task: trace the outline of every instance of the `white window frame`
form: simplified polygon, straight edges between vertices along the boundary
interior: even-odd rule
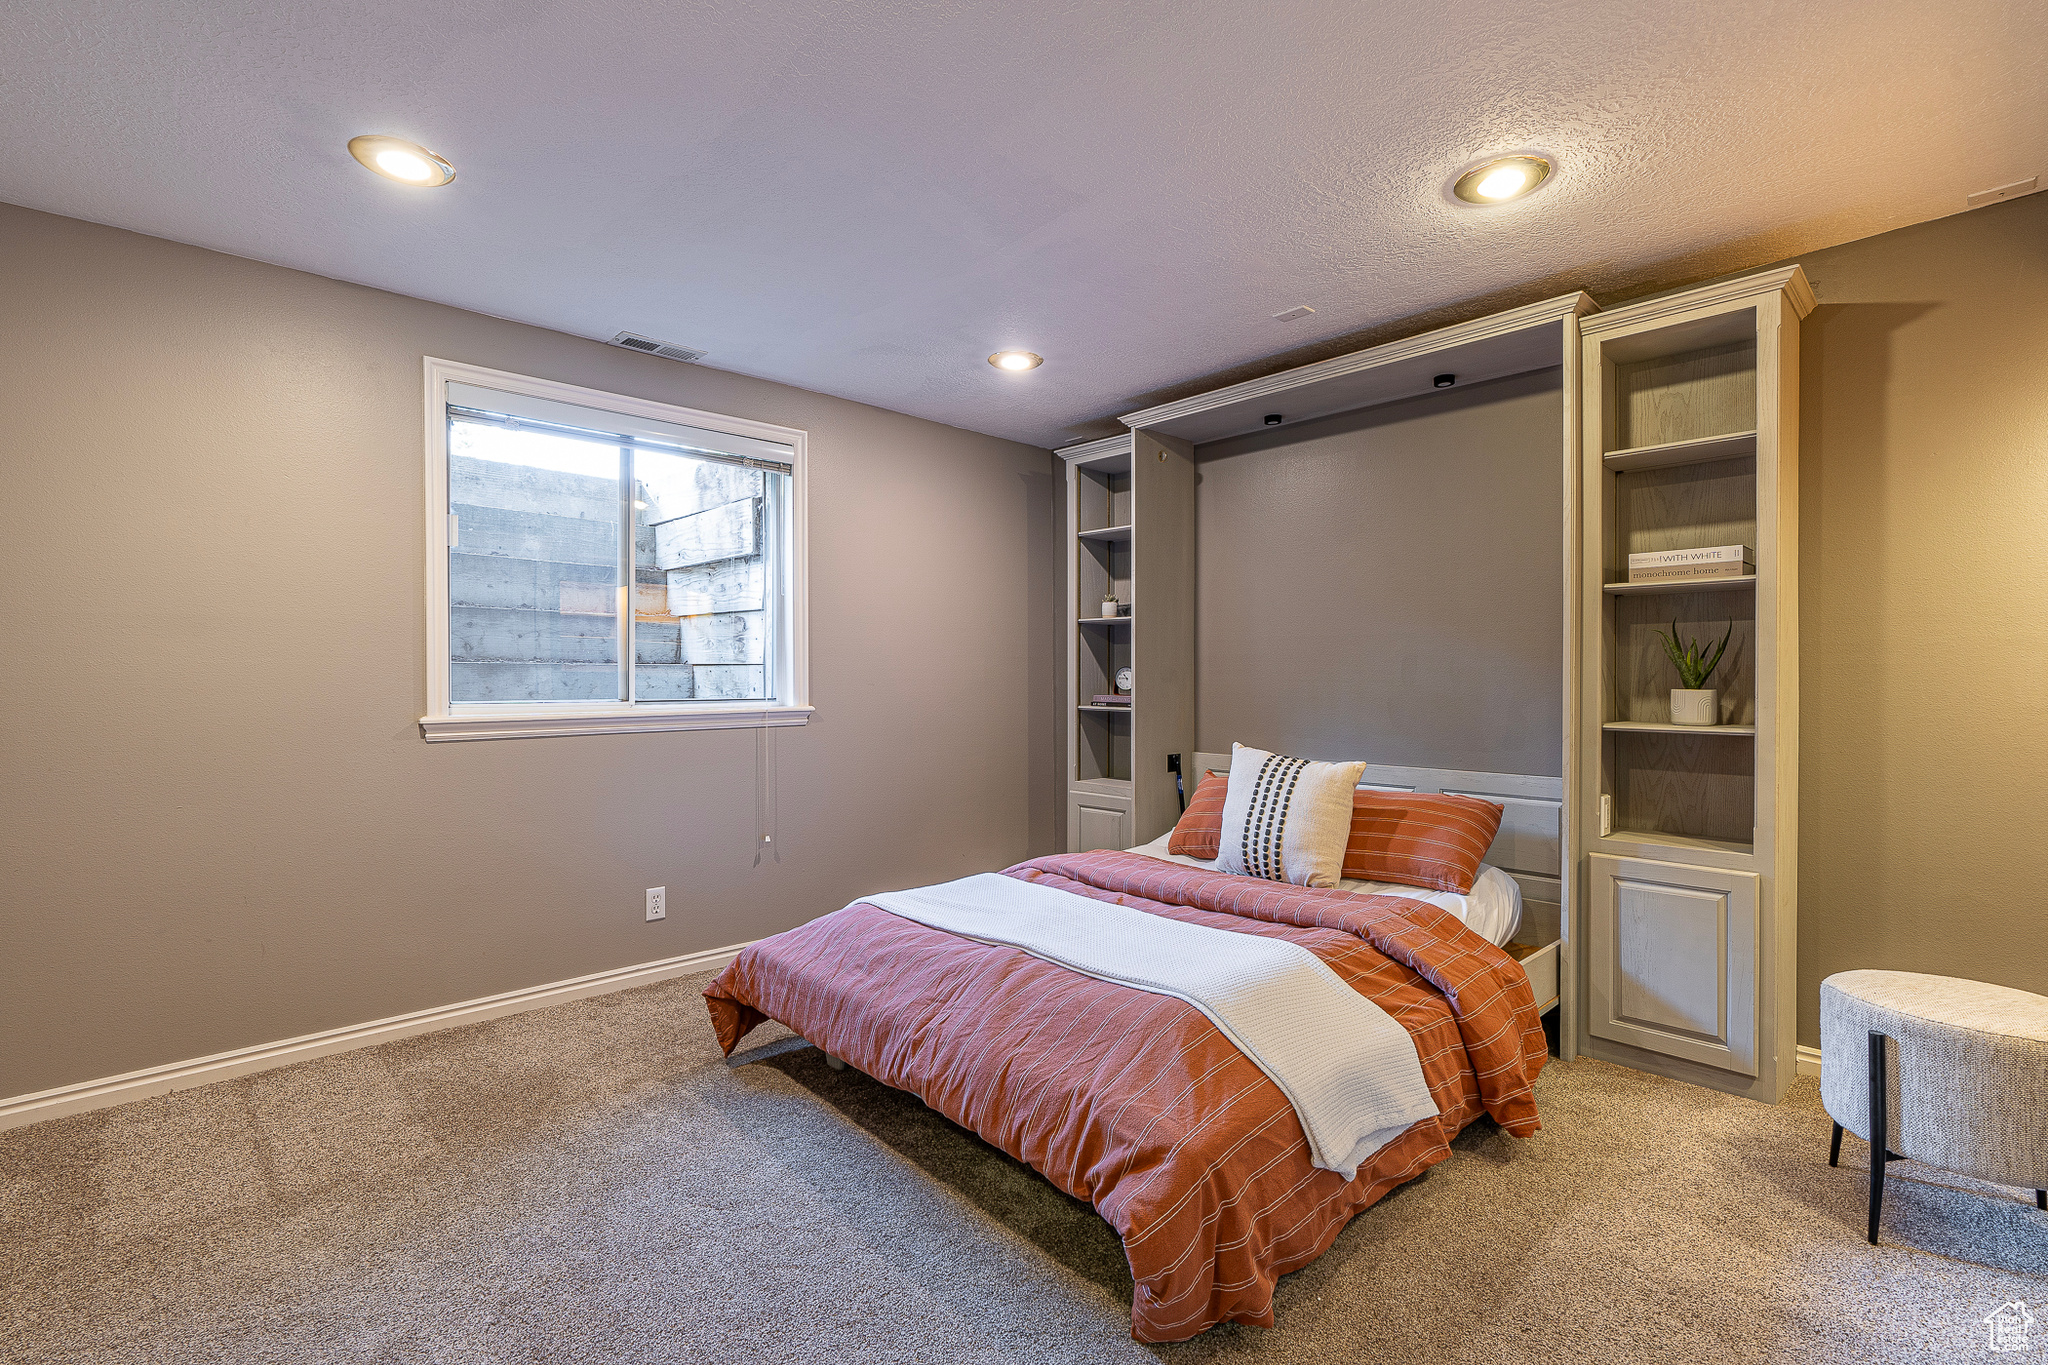
[[[791,726],[806,724],[814,708],[808,704],[807,435],[804,431],[425,356],[426,445],[425,516],[427,636],[427,713],[418,722],[424,739],[436,741]],[[507,703],[452,703],[449,646],[449,563],[451,522],[448,500],[448,386],[452,381],[612,412],[778,443],[792,448],[792,471],[783,566],[788,630],[774,702],[757,704],[730,701]],[[631,584],[622,589],[622,611],[630,606]]]

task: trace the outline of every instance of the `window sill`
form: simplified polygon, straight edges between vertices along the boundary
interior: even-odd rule
[[[435,742],[722,729],[800,726],[806,724],[814,708],[807,706],[694,706],[667,708],[641,705],[628,708],[563,710],[509,706],[460,710],[451,715],[422,717],[418,723],[424,740]]]

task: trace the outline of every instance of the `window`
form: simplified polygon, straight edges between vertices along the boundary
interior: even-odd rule
[[[420,726],[429,740],[800,724],[807,720],[803,529],[803,432],[432,359],[427,360],[428,397],[429,709]]]

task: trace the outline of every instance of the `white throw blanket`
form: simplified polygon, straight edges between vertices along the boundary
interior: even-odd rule
[[[1409,1032],[1306,949],[1284,940],[1182,922],[990,872],[932,886],[865,897],[861,900],[918,923],[981,942],[1010,946],[1097,979],[1177,998],[1196,1007],[1281,1089],[1299,1116],[1316,1166],[1354,1179],[1358,1165],[1416,1122],[1437,1114]]]

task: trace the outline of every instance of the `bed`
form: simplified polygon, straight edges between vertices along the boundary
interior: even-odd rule
[[[1502,806],[1503,822],[1485,857],[1485,868],[1513,883],[1517,892],[1516,923],[1504,936],[1491,939],[1519,963],[1529,977],[1540,1015],[1556,1015],[1561,999],[1562,905],[1561,867],[1563,783],[1560,777],[1441,769],[1415,766],[1368,764],[1359,784],[1363,788],[1392,792],[1446,793],[1479,797]],[[1227,772],[1232,764],[1229,753],[1196,753],[1192,772]],[[1391,887],[1392,894],[1420,895],[1411,888]]]
[[[949,933],[864,900],[750,947],[705,990],[718,1040],[729,1055],[756,1025],[772,1017],[867,1076],[907,1091],[1094,1206],[1122,1238],[1133,1276],[1132,1336],[1144,1342],[1184,1340],[1221,1321],[1271,1326],[1277,1278],[1317,1258],[1355,1214],[1450,1155],[1449,1140],[1484,1115],[1518,1138],[1540,1127],[1532,1087],[1547,1054],[1538,994],[1525,967],[1444,905],[1406,895],[1302,887],[1229,874],[1137,851],[1103,850],[1033,859],[1003,872],[1017,882],[1186,926],[1295,944],[1404,1030],[1436,1113],[1414,1122],[1360,1160],[1353,1176],[1318,1165],[1298,1102],[1202,1009],[1186,1000],[1100,979],[1012,946]]]

